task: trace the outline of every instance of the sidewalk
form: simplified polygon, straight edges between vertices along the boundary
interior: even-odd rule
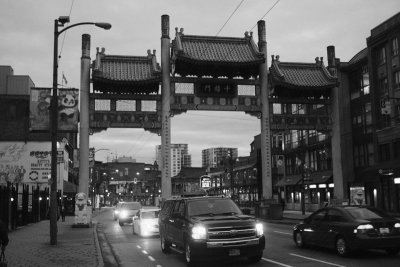
[[[57,223],[58,230],[57,239],[57,245],[50,245],[50,223],[48,219],[37,223],[33,223],[19,228],[9,233],[10,242],[6,249],[5,253],[8,265],[13,267],[18,266],[32,266],[45,267],[50,266],[54,267],[71,266],[85,266],[89,267],[96,266],[103,266],[103,262],[96,232],[97,223],[95,218],[101,211],[96,210],[93,214],[92,227],[86,228],[72,228],[74,221],[74,216],[66,216],[65,222],[61,222],[61,218]]]

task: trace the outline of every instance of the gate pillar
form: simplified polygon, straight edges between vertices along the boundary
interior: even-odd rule
[[[162,15],[161,32],[162,30],[161,43],[161,65],[162,83],[161,92],[162,96],[161,103],[161,146],[162,162],[158,163],[161,165],[161,195],[163,200],[171,197],[171,170],[170,166],[171,162],[170,139],[171,139],[170,134],[170,88],[171,84],[170,73],[170,48],[169,25],[169,15]]]
[[[88,196],[89,172],[89,101],[90,79],[90,35],[86,34],[82,34],[82,46],[81,69],[80,94],[80,128],[79,133],[80,143],[79,147],[80,147],[79,153],[80,157],[79,162],[79,183],[78,192],[84,193]]]
[[[265,21],[260,20],[258,23],[258,38],[259,40],[258,45],[260,52],[264,54],[265,62],[260,64],[259,73],[260,82],[261,100],[262,105],[261,124],[261,137],[262,179],[262,195],[263,199],[268,199],[272,198],[272,183],[271,160],[270,131],[269,108],[269,103],[268,72],[267,53],[266,30],[265,25]]]
[[[335,86],[331,91],[332,107],[332,137],[331,141],[332,151],[332,167],[333,171],[334,191],[334,198],[343,201],[350,198],[347,189],[348,176],[342,171],[347,168],[345,168],[343,155],[346,155],[346,137],[341,136],[341,132],[345,132],[340,128],[344,127],[342,120],[343,114],[341,114],[342,110],[346,110],[348,108],[343,106],[343,101],[340,101],[343,97],[340,96],[341,92],[339,92],[339,86]],[[340,76],[340,74],[336,68],[336,63],[335,50],[333,46],[329,46],[327,49],[328,55],[328,68],[332,75],[336,77]]]

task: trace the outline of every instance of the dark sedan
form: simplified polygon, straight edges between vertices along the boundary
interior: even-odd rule
[[[400,250],[400,219],[392,217],[382,211],[372,207],[364,206],[330,206],[314,212],[301,223],[294,226],[293,233],[293,237],[295,244],[299,247],[303,247],[306,245],[311,245],[335,249],[338,254],[342,256],[347,256],[351,251],[373,249],[383,249],[390,255],[396,255]]]

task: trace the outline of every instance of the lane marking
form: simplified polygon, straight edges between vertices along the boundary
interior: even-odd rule
[[[273,232],[286,235],[292,235],[292,233],[283,232],[277,231],[273,231]]]
[[[285,264],[271,260],[263,257],[262,259],[265,261],[276,264],[281,266],[288,267],[293,267],[293,266]]]
[[[152,256],[148,256],[148,257],[151,261],[155,261],[155,260]]]
[[[146,250],[142,250],[142,253],[147,255],[148,254]]]
[[[320,260],[313,258],[300,255],[296,254],[290,253],[290,255],[306,259],[319,262],[334,266],[342,267],[346,267],[346,266],[333,263],[321,260]]]
[[[141,246],[139,245],[135,246],[139,249],[141,249]]]

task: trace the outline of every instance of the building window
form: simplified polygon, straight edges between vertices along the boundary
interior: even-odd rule
[[[361,93],[362,91],[364,95],[366,95],[370,93],[369,81],[369,77],[368,68],[367,66],[363,66],[362,69],[361,78],[360,76],[360,81]]]
[[[379,145],[379,158],[381,162],[390,160],[390,145],[388,142],[387,144],[383,144]]]
[[[385,47],[381,47],[378,51],[378,64],[381,65],[385,64],[386,62],[386,52]]]
[[[396,90],[400,90],[400,71],[396,71],[395,73],[394,71],[394,89]]]
[[[380,94],[383,95],[388,95],[389,88],[388,83],[388,81],[387,77],[386,77],[379,79],[379,86]]]
[[[392,56],[397,56],[399,53],[398,40],[397,36],[396,38],[393,38],[392,41]]]
[[[396,140],[393,144],[394,154],[394,159],[400,159],[400,140]]]

